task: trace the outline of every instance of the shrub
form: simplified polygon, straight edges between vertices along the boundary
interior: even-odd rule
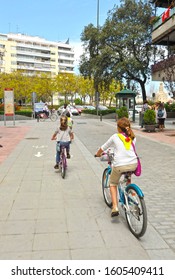
[[[143,118],[145,126],[146,125],[152,125],[156,124],[156,114],[154,110],[150,109],[146,111],[145,112]]]
[[[118,119],[125,117],[128,118],[129,116],[128,111],[126,106],[125,106],[121,107],[121,108],[116,110],[117,115]]]
[[[165,105],[164,105],[167,112],[175,112],[175,103],[169,104],[170,103],[165,103]]]
[[[116,111],[116,109],[114,108],[109,108],[111,109],[103,110],[98,110],[98,115],[100,115],[100,114],[104,116],[105,115],[113,113],[117,112]],[[88,109],[84,109],[83,112],[83,113],[88,114],[97,115],[97,110],[96,109],[92,110]]]

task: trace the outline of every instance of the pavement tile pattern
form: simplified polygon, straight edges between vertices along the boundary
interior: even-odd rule
[[[116,125],[114,120],[89,119],[85,116],[74,118],[74,125],[75,139],[71,145],[71,158],[68,162],[68,168],[66,178],[62,179],[58,171],[54,171],[55,155],[55,142],[50,140],[57,124],[48,120],[42,123],[32,120],[16,123],[15,127],[11,126],[4,127],[0,121],[0,142],[3,146],[0,150],[1,161],[0,168],[0,259],[35,259],[61,259],[66,260],[90,259],[94,260],[113,259],[175,259],[175,219],[174,208],[175,192],[173,192],[174,178],[175,137],[166,135],[174,132],[172,126],[167,127],[163,133],[147,133],[141,130],[137,123],[133,124],[137,138],[137,152],[141,157],[143,169],[143,175],[139,178],[133,178],[134,182],[141,186],[144,192],[148,213],[148,229],[142,239],[138,240],[131,234],[122,215],[117,219],[111,220],[110,215],[110,210],[104,203],[101,190],[101,177],[105,164],[94,158],[93,156],[98,147],[107,140],[110,135],[115,133]]]

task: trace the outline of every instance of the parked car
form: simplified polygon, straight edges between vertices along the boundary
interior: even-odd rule
[[[103,105],[98,105],[98,110],[108,110],[108,107]]]
[[[41,102],[39,103],[34,103],[34,117],[36,118],[38,114],[39,114],[43,112],[43,110],[45,103]]]
[[[74,108],[76,108],[79,112],[80,116],[82,112],[85,108],[81,105],[75,105]]]
[[[96,108],[94,106],[90,105],[84,105],[84,108],[90,110],[95,110]]]
[[[142,109],[143,105],[136,105],[135,108],[135,113],[138,113],[142,111]]]
[[[72,114],[73,115],[75,115],[73,116],[79,115],[79,111],[74,107],[70,105],[66,108],[68,108]],[[57,113],[59,115],[61,115],[62,114],[64,110],[64,106],[62,106],[58,108]]]

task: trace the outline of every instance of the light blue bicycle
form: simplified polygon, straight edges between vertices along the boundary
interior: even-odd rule
[[[126,172],[128,173],[123,173],[123,174],[118,185],[118,197],[119,205],[121,206],[120,208],[124,210],[127,223],[130,230],[135,237],[139,238],[145,234],[147,226],[147,214],[146,207],[144,199],[144,195],[141,189],[135,184],[129,183],[131,182],[131,178],[132,172]],[[108,160],[108,167],[104,169],[104,171],[102,177],[102,190],[104,199],[107,206],[111,208],[112,206],[111,196],[110,192],[109,181],[112,168],[111,166],[112,162],[113,156],[114,155],[109,152],[107,152],[105,156],[107,156]]]

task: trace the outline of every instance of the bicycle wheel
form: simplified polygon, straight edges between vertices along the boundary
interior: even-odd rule
[[[51,114],[50,118],[52,122],[53,121],[56,121],[58,118],[59,117],[55,114]]]
[[[64,152],[65,151],[63,151],[61,163],[61,175],[64,180],[66,173],[66,158]]]
[[[127,188],[127,195],[128,205],[129,209],[127,211],[125,208],[125,214],[128,226],[133,235],[138,238],[144,235],[145,232],[147,227],[147,214],[145,202],[143,197],[140,197],[135,189],[131,186]]]
[[[110,191],[109,182],[110,176],[110,172],[108,168],[107,168],[103,171],[102,180],[102,189],[104,200],[107,205],[107,206],[111,208],[112,206],[111,196]]]

